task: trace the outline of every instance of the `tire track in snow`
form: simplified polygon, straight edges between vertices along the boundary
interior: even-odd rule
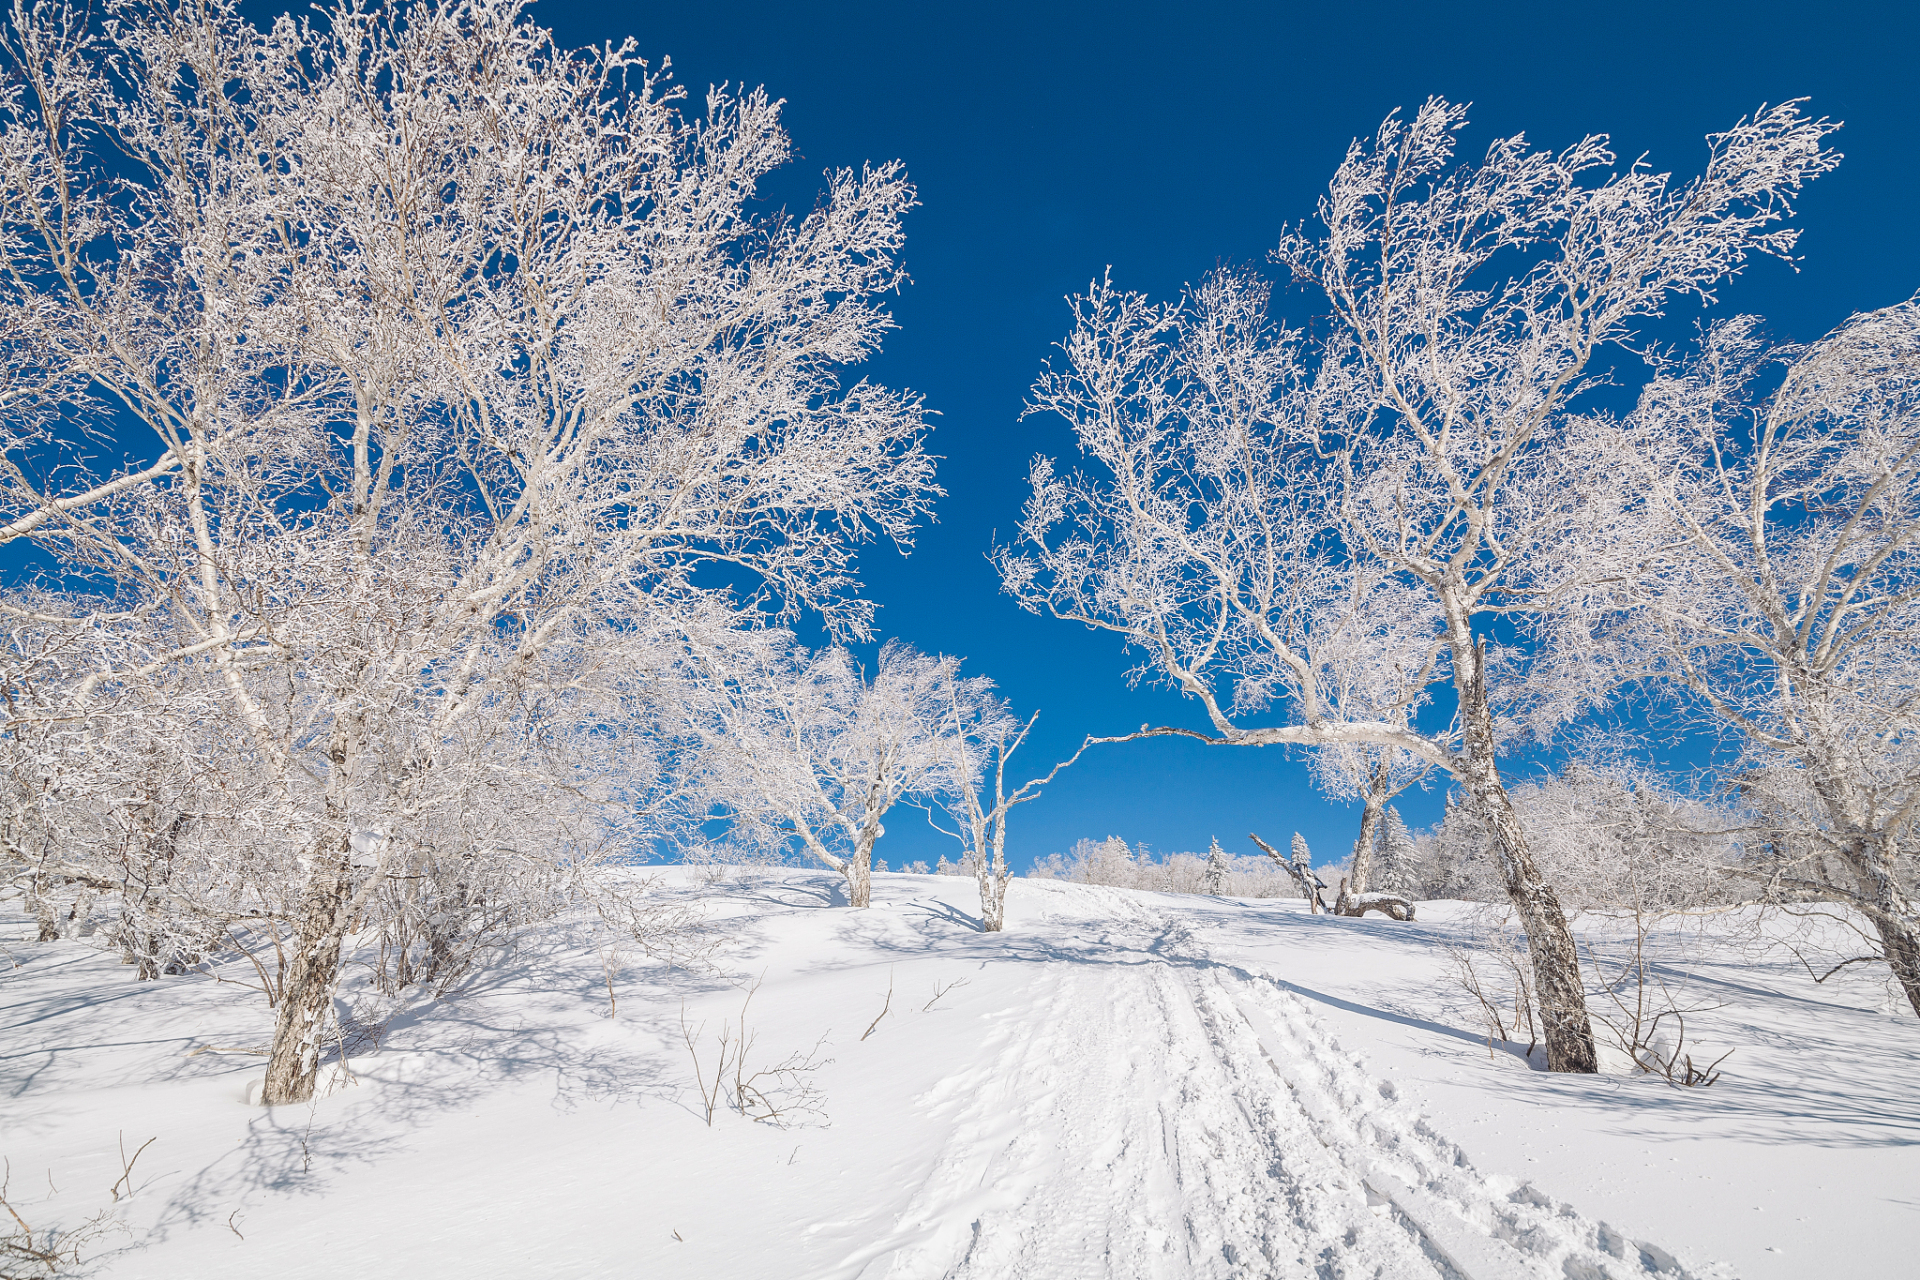
[[[1030,986],[1050,994],[1034,1009],[1007,1012],[990,1055],[943,1081],[926,1099],[930,1111],[952,1123],[951,1137],[886,1238],[856,1252],[826,1274],[891,1280],[1020,1276],[1043,1280],[1116,1277],[1143,1280],[1260,1276],[1417,1277],[1439,1275],[1400,1225],[1369,1212],[1364,1187],[1334,1161],[1250,1044],[1225,1053],[1216,1015],[1202,1007],[1182,966],[1154,953],[1166,930],[1123,895],[1113,895],[1110,936],[1089,954],[1114,960],[1044,963]]]
[[[1099,892],[1104,937],[1079,960],[1039,962],[1029,984],[1033,1003],[997,1013],[981,1058],[945,1078],[923,1099],[931,1115],[951,1123],[950,1137],[885,1236],[820,1274],[864,1280],[1224,1280],[1245,1277],[1313,1277],[1317,1280],[1521,1280],[1710,1280],[1659,1250],[1578,1215],[1520,1180],[1479,1175],[1462,1152],[1340,1046],[1302,1000],[1269,976],[1215,962],[1184,924],[1126,894]]]
[[[1222,1000],[1238,1014],[1258,1052],[1330,1153],[1357,1174],[1376,1202],[1387,1202],[1442,1269],[1473,1280],[1518,1280],[1541,1276],[1561,1280],[1710,1280],[1728,1274],[1723,1266],[1691,1270],[1666,1250],[1581,1215],[1519,1178],[1480,1175],[1461,1149],[1402,1100],[1393,1084],[1372,1077],[1358,1056],[1345,1052],[1313,1010],[1279,978],[1212,961],[1179,921],[1167,929],[1171,948],[1204,963],[1206,978],[1196,983],[1196,999],[1225,1017]]]
[[[1092,1280],[1111,1276],[1179,1278],[1252,1274],[1232,1262],[1263,1251],[1258,1195],[1240,1186],[1216,1184],[1241,1172],[1232,1136],[1199,1103],[1219,1082],[1202,1078],[1209,1055],[1192,1052],[1201,1039],[1194,1011],[1160,964],[1102,967],[1058,963],[1044,965],[1033,981],[1051,994],[983,1064],[949,1076],[927,1100],[934,1114],[951,1114],[952,1136],[887,1238],[847,1259],[843,1273],[867,1277],[1031,1277],[1035,1280]],[[1220,1212],[1238,1198],[1237,1215]]]

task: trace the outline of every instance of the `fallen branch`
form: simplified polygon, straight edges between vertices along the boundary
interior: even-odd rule
[[[1381,893],[1353,894],[1349,892],[1349,880],[1342,876],[1333,914],[1360,919],[1369,911],[1378,911],[1396,921],[1409,922],[1415,920],[1415,907],[1412,901],[1396,895]]]

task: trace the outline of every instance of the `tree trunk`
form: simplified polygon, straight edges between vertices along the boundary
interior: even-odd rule
[[[1320,914],[1325,908],[1318,891],[1322,886],[1308,864],[1284,858],[1271,846],[1254,833],[1250,832],[1249,837],[1272,861],[1292,878],[1309,904],[1311,914]]]
[[[991,869],[977,869],[982,905],[982,932],[1002,932],[1004,927],[1005,896],[1009,877],[1002,872]]]
[[[122,907],[122,939],[123,959],[136,966],[136,981],[157,981],[162,974],[163,967],[158,954],[160,929],[154,928],[141,929],[142,919],[130,909]]]
[[[310,1100],[341,965],[343,914],[351,898],[352,840],[349,830],[336,835],[334,848],[321,854],[303,893],[290,964],[282,985],[262,1100],[269,1106]]]
[[[1910,921],[1894,919],[1876,918],[1875,922],[1885,957],[1916,1015],[1920,1017],[1920,933]]]
[[[279,1008],[262,1101],[269,1106],[308,1101],[314,1093],[319,1055],[334,992],[340,953],[340,939],[330,933],[308,940],[303,929],[299,947],[288,973]]]
[[[1873,829],[1874,807],[1851,782],[1845,765],[1834,767],[1835,752],[1812,750],[1803,758],[1833,830],[1850,834],[1837,853],[1853,878],[1853,906],[1873,921],[1884,958],[1916,1015],[1920,1015],[1920,911],[1901,883],[1899,848],[1891,833]],[[1806,718],[1826,728],[1832,717],[1815,713]],[[1836,881],[1822,858],[1821,878],[1831,884]],[[1830,731],[1819,736],[1823,744],[1838,736]]]
[[[1376,835],[1385,805],[1385,775],[1383,769],[1364,795],[1362,824],[1354,848],[1347,879],[1355,896],[1367,892],[1369,887],[1371,864]]]
[[[844,873],[848,881],[850,906],[857,908],[868,908],[871,901],[871,883],[872,841],[862,840],[857,842],[845,864]],[[875,840],[884,829],[875,832]]]
[[[1003,932],[1005,898],[1009,879],[1004,856],[1004,829],[1006,805],[1002,798],[998,813],[986,817],[974,827],[975,871],[981,895],[983,932]],[[986,854],[989,847],[993,850],[991,858]]]
[[[1885,959],[1916,1015],[1920,1015],[1920,912],[1902,888],[1896,869],[1896,860],[1886,848],[1883,840],[1861,843],[1854,848],[1851,860],[1865,898],[1873,908],[1868,914],[1876,927]]]
[[[1378,911],[1395,921],[1410,922],[1415,919],[1415,903],[1396,895],[1380,893],[1360,894],[1350,892],[1348,879],[1344,877],[1340,880],[1338,896],[1332,914],[1362,919],[1370,911]]]
[[[1573,936],[1556,894],[1540,873],[1499,775],[1495,755],[1495,736],[1484,676],[1484,642],[1467,647],[1455,644],[1453,657],[1465,748],[1456,771],[1474,811],[1493,839],[1508,896],[1521,920],[1534,973],[1550,1071],[1565,1073],[1597,1073],[1598,1059]]]

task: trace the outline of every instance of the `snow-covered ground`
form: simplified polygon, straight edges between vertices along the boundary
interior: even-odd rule
[[[1006,934],[980,935],[970,880],[880,875],[872,910],[839,908],[833,876],[796,870],[706,886],[682,879],[732,925],[716,974],[635,965],[617,977],[618,1015],[610,1017],[605,972],[585,933],[556,930],[447,1000],[402,1015],[350,1084],[313,1105],[264,1110],[243,1101],[260,1059],[195,1048],[259,1044],[270,1023],[258,995],[199,977],[144,983],[86,942],[5,943],[17,963],[0,988],[8,1199],[33,1224],[73,1222],[107,1205],[122,1157],[152,1136],[115,1211],[127,1229],[95,1246],[95,1275],[205,1279],[229,1276],[773,1278],[1427,1276],[1908,1277],[1919,1232],[1920,1025],[1887,1009],[1880,983],[1859,967],[1818,986],[1786,959],[1700,942],[1672,970],[1723,1007],[1690,1020],[1705,1045],[1736,1050],[1715,1087],[1685,1091],[1646,1076],[1554,1077],[1487,1043],[1464,1009],[1439,948],[1464,928],[1458,904],[1428,904],[1418,925],[1308,917],[1302,903],[1165,896],[1049,882],[1015,882]],[[679,1024],[683,1005],[710,1070],[721,1022],[737,1025],[752,980],[750,1068],[814,1050],[822,1113],[779,1128],[721,1108],[708,1126]]]

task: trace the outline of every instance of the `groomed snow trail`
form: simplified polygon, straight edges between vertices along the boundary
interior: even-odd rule
[[[1216,963],[1187,926],[1124,894],[1079,888],[1104,910],[1083,947],[1034,957],[1033,1004],[994,1012],[982,1056],[950,1074],[920,1101],[952,1134],[887,1234],[818,1274],[867,1280],[1162,1280],[1263,1277],[1626,1280],[1630,1277],[1706,1280],[1661,1250],[1591,1222],[1518,1180],[1479,1175],[1460,1150],[1337,1044],[1281,978]]]

